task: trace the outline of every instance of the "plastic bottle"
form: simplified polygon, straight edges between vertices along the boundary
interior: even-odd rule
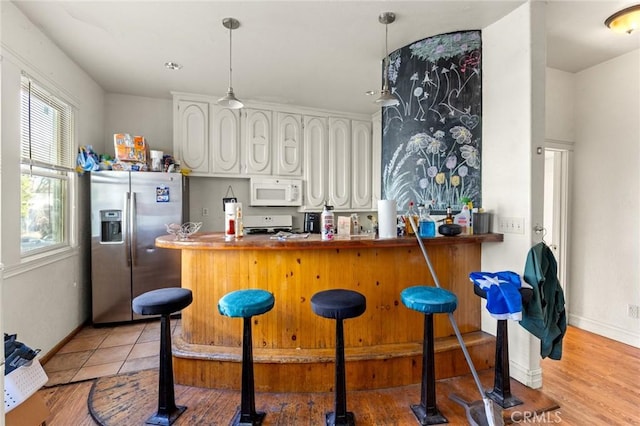
[[[235,238],[238,239],[243,237],[244,233],[243,226],[243,222],[242,203],[236,203],[235,224]]]
[[[414,236],[414,229],[409,218],[410,216],[413,220],[413,224],[418,226],[419,218],[418,214],[416,214],[413,201],[409,201],[409,209],[408,207],[407,212],[403,217],[405,228],[405,232],[407,236]]]
[[[321,240],[333,240],[335,232],[334,223],[334,218],[333,207],[325,204],[323,211],[321,215]]]
[[[460,225],[462,234],[469,234],[470,228],[470,224],[471,216],[469,210],[469,206],[465,204],[462,207],[462,209],[459,214],[455,215],[454,219],[454,223]]]
[[[431,238],[436,236],[436,223],[430,215],[429,209],[423,206],[419,206],[420,217],[419,228],[419,236],[422,238]]]

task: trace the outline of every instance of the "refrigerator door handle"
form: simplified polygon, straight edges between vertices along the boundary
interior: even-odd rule
[[[136,192],[132,192],[131,195],[130,221],[131,248],[131,262],[134,267],[136,264],[137,239],[136,236],[137,232],[136,219],[137,215],[136,200]]]
[[[127,264],[128,267],[131,267],[131,243],[130,220],[130,193],[126,192],[124,195],[124,213],[123,217],[124,222],[125,248],[125,252]]]

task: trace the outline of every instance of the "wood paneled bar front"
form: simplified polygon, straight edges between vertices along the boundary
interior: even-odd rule
[[[222,317],[217,308],[218,299],[230,291],[249,288],[265,289],[273,293],[276,301],[273,311],[253,318],[253,348],[256,390],[275,392],[331,391],[334,383],[335,323],[312,313],[310,298],[318,291],[336,288],[352,289],[365,295],[368,307],[362,316],[345,321],[345,350],[348,389],[376,389],[420,382],[423,329],[423,315],[405,307],[400,300],[400,291],[409,286],[434,284],[416,240],[408,237],[393,239],[356,238],[321,241],[319,235],[286,240],[250,235],[235,241],[225,241],[223,233],[200,233],[182,242],[169,235],[156,238],[157,247],[182,250],[182,286],[193,291],[193,303],[182,311],[181,332],[173,341],[175,383],[201,387],[238,389],[241,375],[242,320]],[[493,366],[494,337],[482,332],[480,324],[480,300],[474,293],[467,274],[480,269],[482,243],[503,241],[501,233],[468,236],[442,237],[423,240],[441,285],[458,295],[458,307],[454,314],[477,370]],[[446,378],[468,373],[468,368],[446,315],[435,315],[436,378]]]

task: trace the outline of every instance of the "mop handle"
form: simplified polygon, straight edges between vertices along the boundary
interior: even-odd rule
[[[470,356],[467,349],[452,313],[448,313],[449,318],[467,362],[481,395],[485,395],[483,388]],[[424,245],[420,236],[416,225],[412,216],[408,214],[409,221],[414,231],[417,240],[427,264],[433,279],[437,287],[441,288],[440,284]]]

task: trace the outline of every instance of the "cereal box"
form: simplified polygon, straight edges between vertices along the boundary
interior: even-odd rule
[[[115,156],[117,160],[143,163],[147,163],[147,158],[148,146],[143,136],[132,136],[128,134],[114,134],[114,140]]]

